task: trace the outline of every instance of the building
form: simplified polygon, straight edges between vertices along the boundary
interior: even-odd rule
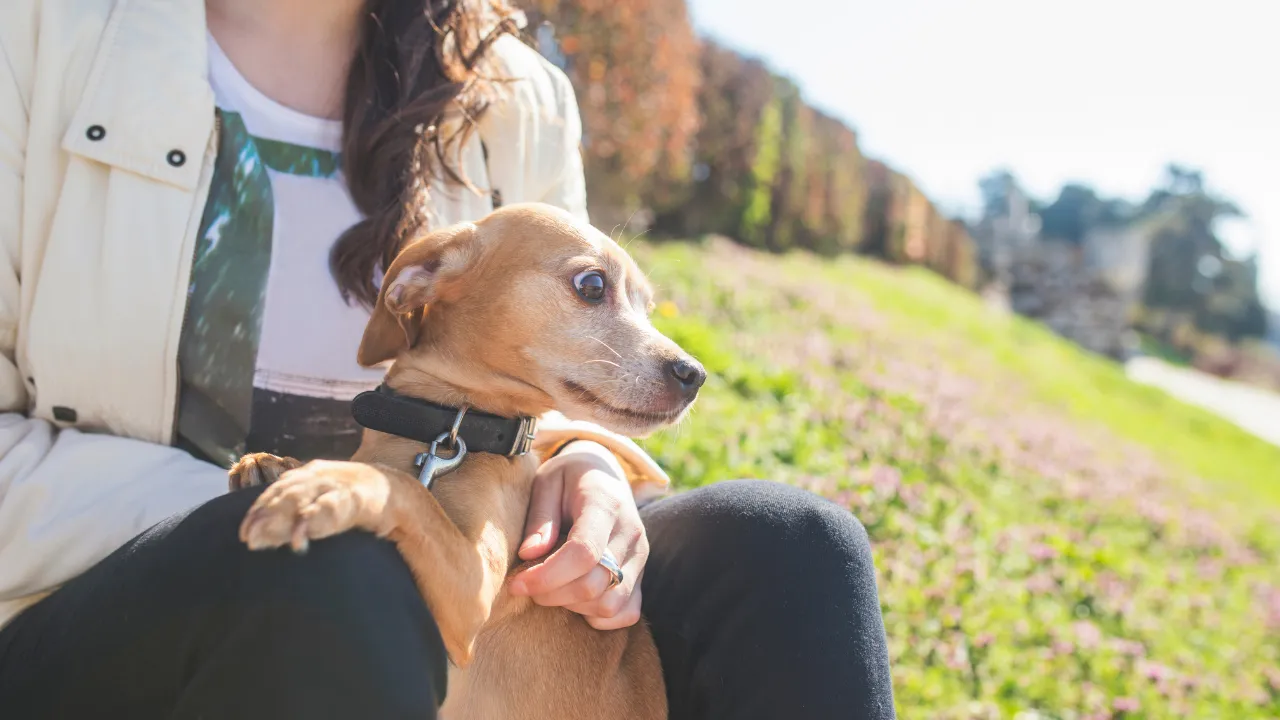
[[[1032,211],[1030,198],[1014,182],[1009,182],[1001,189],[999,197],[989,200],[982,219],[974,227],[973,236],[977,245],[980,264],[992,283],[1002,288],[1008,288],[1011,282],[1010,271],[1016,255],[1037,243],[1040,226],[1040,217]]]

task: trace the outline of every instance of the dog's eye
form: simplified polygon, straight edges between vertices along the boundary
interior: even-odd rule
[[[601,301],[605,297],[606,281],[604,277],[599,271],[592,270],[580,273],[574,277],[573,282],[576,291],[583,299],[593,303]]]

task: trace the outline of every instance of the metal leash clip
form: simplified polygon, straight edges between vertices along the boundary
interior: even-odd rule
[[[429,491],[436,479],[453,471],[460,465],[467,453],[466,443],[458,434],[462,420],[468,409],[465,405],[460,410],[449,432],[442,433],[432,442],[428,451],[415,456],[415,466],[419,471],[419,480]],[[446,441],[453,454],[446,457],[440,455],[439,450],[441,443]]]

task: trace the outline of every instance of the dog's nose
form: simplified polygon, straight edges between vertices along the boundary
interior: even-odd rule
[[[700,364],[689,358],[682,358],[671,362],[668,366],[669,373],[683,393],[690,394],[695,393],[706,380],[706,371]]]

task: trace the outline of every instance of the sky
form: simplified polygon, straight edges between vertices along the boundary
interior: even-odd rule
[[[810,103],[846,121],[858,131],[863,151],[907,173],[943,210],[957,214],[977,209],[977,179],[994,168],[1009,168],[1037,198],[1052,200],[1063,182],[1083,181],[1104,194],[1139,200],[1147,195],[1170,160],[1202,169],[1210,189],[1235,201],[1249,218],[1223,225],[1220,233],[1237,254],[1261,251],[1263,301],[1280,312],[1280,39],[1280,2],[1273,0],[883,0],[689,0],[698,31],[764,60],[799,83]]]

